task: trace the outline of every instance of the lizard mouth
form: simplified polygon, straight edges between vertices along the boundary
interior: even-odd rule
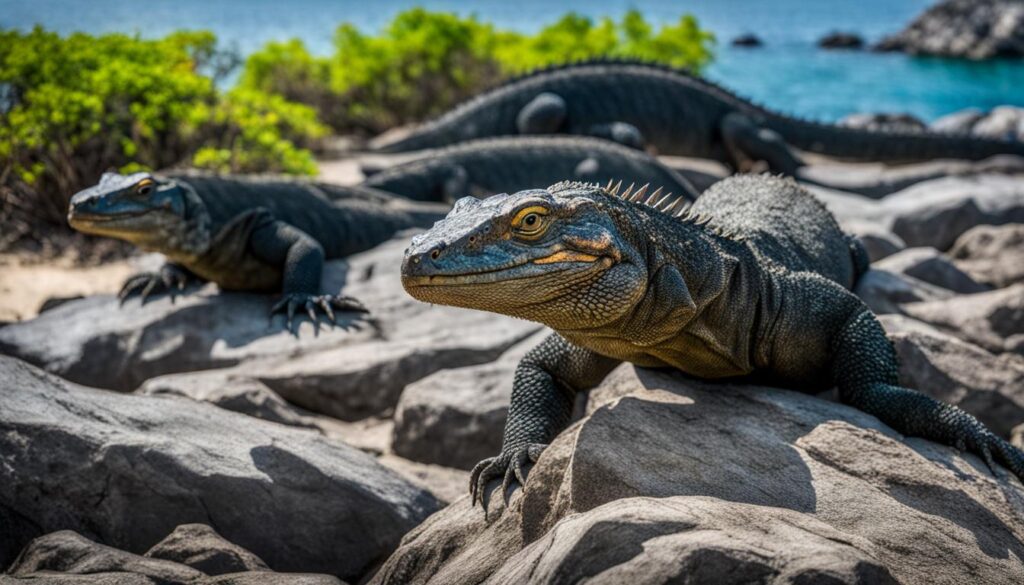
[[[528,279],[541,276],[548,276],[558,273],[580,272],[598,266],[609,268],[613,262],[612,258],[607,256],[596,256],[576,251],[563,249],[543,257],[531,259],[515,265],[491,270],[454,274],[410,275],[402,273],[403,285],[407,288],[472,285],[480,285]]]
[[[72,210],[69,214],[69,222],[76,223],[86,223],[97,224],[133,218],[148,214],[150,210],[143,210],[132,212],[121,212],[114,214],[101,214],[77,211]]]

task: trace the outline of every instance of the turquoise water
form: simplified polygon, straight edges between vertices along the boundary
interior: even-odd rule
[[[817,38],[833,30],[853,31],[872,41],[901,28],[931,3],[927,0],[686,0],[656,2],[503,0],[464,3],[450,0],[418,3],[429,8],[471,14],[509,28],[531,32],[569,10],[594,16],[617,15],[634,6],[655,22],[673,21],[689,11],[720,38],[716,60],[706,75],[743,95],[783,112],[826,120],[861,111],[903,111],[928,119],[966,107],[990,108],[1001,104],[1024,105],[1024,61],[976,63],[865,52],[822,51],[813,46]],[[399,0],[352,1],[348,0],[150,0],[143,2],[120,0],[0,0],[0,27],[28,28],[37,23],[64,33],[79,30],[96,33],[118,31],[157,37],[179,28],[205,28],[215,31],[223,42],[247,53],[269,40],[301,37],[316,53],[330,53],[332,32],[338,23],[346,20],[368,30],[377,30],[399,10],[417,3]],[[755,32],[767,45],[757,50],[729,47],[730,39],[744,32]]]

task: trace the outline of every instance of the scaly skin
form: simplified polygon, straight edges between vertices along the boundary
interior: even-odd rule
[[[933,439],[981,455],[992,468],[997,460],[1024,479],[1024,453],[994,435],[967,413],[898,385],[898,357],[877,320],[849,289],[868,265],[862,245],[842,232],[829,212],[794,181],[765,176],[742,175],[719,182],[704,193],[692,207],[675,216],[655,207],[589,184],[569,183],[480,200],[462,199],[445,219],[413,240],[402,264],[403,285],[413,297],[428,302],[491,311],[544,323],[556,332],[523,358],[516,371],[502,453],[477,465],[471,476],[471,493],[482,498],[487,481],[503,477],[503,488],[525,479],[523,470],[568,423],[575,393],[594,386],[623,360],[646,367],[672,367],[697,377],[755,379],[810,392],[837,386],[842,401],[870,413],[903,434]]]
[[[604,183],[613,178],[627,183],[659,185],[667,192],[684,195],[691,202],[699,194],[686,179],[646,153],[603,139],[579,136],[526,137],[510,136],[472,141],[424,153],[422,157],[377,173],[366,180],[363,185],[417,200],[454,202],[457,198],[467,195],[481,197],[504,191],[522,190],[541,184],[551,184],[569,177],[575,180]]]
[[[390,142],[376,141],[372,146],[384,152],[401,152],[438,147],[478,138],[522,134],[567,134],[603,136],[629,145],[654,147],[658,153],[714,159],[742,170],[761,160],[778,172],[794,173],[803,163],[787,146],[844,159],[893,163],[931,160],[936,158],[981,159],[998,154],[1024,155],[1024,143],[927,132],[885,132],[849,128],[800,120],[757,106],[708,81],[657,65],[632,62],[597,61],[566,65],[539,71],[510,81],[476,97],[416,129],[405,138]]]
[[[214,282],[226,290],[282,290],[282,298],[271,311],[286,311],[289,330],[296,311],[304,311],[315,323],[320,310],[334,322],[334,310],[366,311],[358,301],[349,297],[320,294],[323,260],[346,256],[375,246],[405,227],[428,225],[442,215],[439,209],[404,205],[388,194],[365,188],[351,188],[281,180],[258,180],[198,175],[158,176],[143,172],[125,176],[107,172],[98,185],[77,193],[71,200],[68,219],[74,230],[126,240],[145,250],[162,253],[171,261],[156,273],[139,274],[127,280],[120,294],[122,301],[139,292],[143,301],[154,292],[168,291],[173,295],[195,277]]]

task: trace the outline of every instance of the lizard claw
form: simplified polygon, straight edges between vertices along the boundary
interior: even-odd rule
[[[958,450],[971,452],[981,457],[991,472],[997,477],[1002,477],[1002,472],[998,470],[997,461],[1003,465],[1022,481],[1024,481],[1024,452],[994,434],[973,417],[967,415],[961,424],[960,429],[953,443]]]
[[[286,328],[292,332],[296,314],[301,308],[314,325],[319,332],[318,310],[329,318],[332,326],[337,323],[336,310],[364,313],[368,312],[364,305],[352,297],[329,295],[316,295],[305,293],[287,293],[270,310],[271,317],[275,314],[282,311],[286,313]]]
[[[168,292],[173,303],[177,294],[185,288],[192,278],[188,272],[172,264],[166,264],[157,272],[143,272],[130,277],[124,284],[118,294],[119,303],[122,305],[132,296],[138,292],[143,305],[154,293]]]
[[[475,505],[478,497],[485,511],[487,510],[487,502],[485,496],[487,484],[494,479],[502,479],[501,492],[503,499],[510,489],[517,483],[525,488],[527,476],[523,466],[528,463],[535,463],[547,445],[536,443],[531,443],[508,451],[504,451],[497,456],[483,460],[475,466],[470,475],[471,505]]]

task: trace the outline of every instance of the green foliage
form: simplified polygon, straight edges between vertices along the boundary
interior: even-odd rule
[[[94,182],[105,169],[161,168],[192,161],[207,163],[211,149],[219,154],[213,167],[241,171],[315,172],[311,154],[305,149],[326,133],[310,107],[291,103],[281,96],[249,91],[221,95],[213,80],[233,61],[216,50],[216,39],[210,32],[180,32],[155,41],[119,34],[96,36],[76,34],[65,37],[37,28],[30,32],[0,31],[0,192],[0,216],[10,216],[16,206],[29,215],[62,223],[69,195]]]
[[[300,40],[270,43],[248,57],[235,88],[222,92],[222,83],[241,62],[238,55],[218,49],[216,36],[206,31],[181,31],[156,40],[121,34],[61,36],[39,28],[26,32],[0,29],[0,233],[0,249],[11,236],[11,218],[25,218],[23,226],[41,218],[62,224],[69,195],[93,183],[105,169],[137,170],[187,165],[227,172],[279,172],[309,174],[317,172],[312,152],[329,131],[373,133],[434,116],[510,75],[544,65],[601,56],[642,58],[698,71],[710,61],[714,38],[687,15],[674,24],[657,28],[631,10],[618,21],[567,14],[533,35],[499,29],[473,18],[415,8],[398,14],[379,34],[369,34],[345,23],[335,31],[333,56],[312,56]]]
[[[308,147],[314,146],[317,140],[327,135],[328,129],[318,121],[314,110],[308,106],[291,102],[281,96],[248,89],[237,89],[227,94],[213,112],[211,122],[219,139],[216,143],[199,148],[192,158],[192,166],[220,172],[261,172],[276,171],[293,174],[315,175],[317,171],[316,163]]]
[[[328,57],[313,57],[299,40],[269,44],[247,59],[239,86],[269,92],[313,106],[323,121],[338,131],[362,131],[372,133],[434,116],[507,76],[546,65],[596,57],[631,57],[664,63],[697,72],[711,60],[714,36],[700,28],[693,16],[684,16],[675,24],[655,29],[636,11],[628,11],[619,22],[606,18],[595,20],[571,12],[533,35],[497,29],[474,18],[416,8],[399,13],[378,35],[370,35],[349,24],[341,24],[334,35],[334,54]]]

